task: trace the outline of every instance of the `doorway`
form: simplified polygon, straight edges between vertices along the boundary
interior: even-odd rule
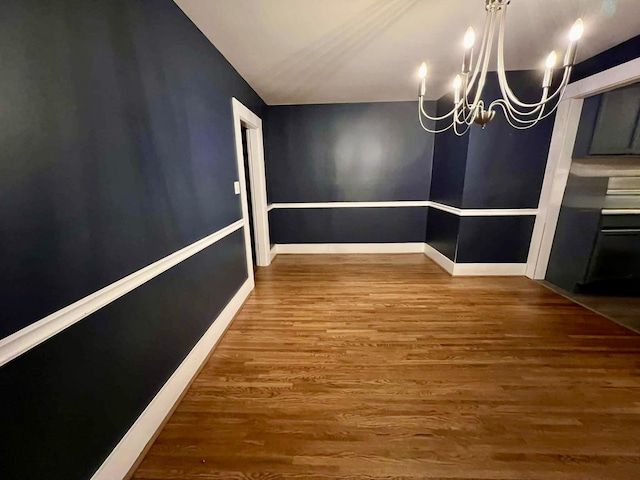
[[[241,127],[242,141],[245,182],[248,193],[252,191],[252,185],[250,177],[250,168],[249,155],[248,129],[246,125],[242,124]],[[254,216],[253,213],[253,206],[252,195],[248,194],[247,197],[247,205],[249,221],[249,229],[251,245],[252,245],[251,251],[254,273],[257,267],[255,229],[253,220]]]
[[[572,155],[578,132],[578,128],[585,98],[640,81],[640,58],[638,58],[570,84],[565,92],[564,97],[559,104],[555,119],[545,174],[528,257],[526,276],[540,281],[545,278],[563,199],[572,162]]]
[[[250,278],[253,279],[254,267],[269,266],[271,259],[271,251],[270,247],[264,160],[262,120],[236,99],[232,98],[232,105],[238,173],[238,180],[236,184],[236,192],[240,197],[244,226],[247,266]]]

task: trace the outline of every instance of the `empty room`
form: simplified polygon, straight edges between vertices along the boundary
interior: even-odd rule
[[[0,1],[0,285],[0,480],[252,480],[302,479],[321,480],[631,480],[640,478],[640,115],[640,2],[636,0],[4,0]]]

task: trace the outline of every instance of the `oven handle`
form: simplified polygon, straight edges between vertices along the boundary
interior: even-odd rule
[[[640,232],[640,228],[619,228],[617,229],[601,229],[602,233],[621,234],[639,234]]]

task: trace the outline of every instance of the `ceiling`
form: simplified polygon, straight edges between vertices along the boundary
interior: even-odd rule
[[[447,91],[461,64],[463,34],[471,24],[481,36],[485,17],[484,0],[174,0],[268,104],[334,103],[414,100],[417,94],[417,67],[425,60],[429,68],[427,99],[438,99]],[[640,0],[512,0],[507,21],[505,54],[507,70],[543,68],[545,56],[554,49],[564,53],[567,33],[576,18],[582,17],[585,22],[585,35],[580,46],[578,60],[588,58],[630,38],[640,34]]]

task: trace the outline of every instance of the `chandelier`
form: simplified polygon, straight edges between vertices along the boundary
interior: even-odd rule
[[[582,37],[584,27],[581,19],[576,20],[569,33],[569,43],[564,59],[562,80],[554,92],[550,93],[553,81],[553,76],[558,57],[554,50],[546,58],[546,69],[543,76],[541,99],[536,103],[525,103],[515,95],[508,84],[504,62],[504,37],[507,8],[511,0],[485,0],[486,20],[483,36],[478,56],[473,67],[473,46],[475,42],[475,31],[470,27],[466,32],[463,43],[465,49],[461,74],[457,75],[453,83],[454,95],[454,105],[450,112],[442,116],[429,116],[425,110],[423,103],[426,88],[427,66],[423,62],[419,70],[420,83],[419,88],[418,115],[422,128],[431,133],[441,133],[452,128],[457,136],[463,136],[475,122],[483,127],[493,119],[498,108],[502,109],[507,120],[512,127],[522,130],[530,128],[555,112],[569,82],[571,71],[576,58],[578,40]],[[485,106],[482,95],[486,80],[496,29],[498,33],[497,56],[497,73],[500,90],[502,97]],[[424,123],[423,118],[438,122],[447,120],[447,127],[429,129]]]

